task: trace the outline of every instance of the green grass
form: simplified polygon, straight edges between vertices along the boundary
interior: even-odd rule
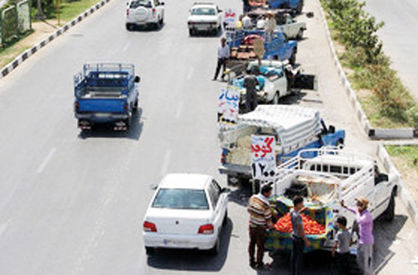
[[[60,19],[63,21],[68,21],[72,19],[93,5],[98,3],[100,1],[98,0],[79,0],[81,1],[67,2],[61,1],[61,6],[60,4],[61,10]],[[58,18],[57,17],[56,10],[52,10],[50,15],[49,18],[54,19]]]
[[[391,156],[399,158],[409,167],[413,169],[417,172],[418,172],[418,145],[407,145],[403,146],[395,145],[387,145],[385,146]]]
[[[18,44],[19,40],[20,40],[28,36],[33,33],[33,30],[30,30],[23,35],[18,38],[20,39],[16,39],[12,41],[5,46],[4,47],[0,47],[0,69],[9,63],[20,54],[22,53],[29,48],[31,47],[27,46],[21,46]]]

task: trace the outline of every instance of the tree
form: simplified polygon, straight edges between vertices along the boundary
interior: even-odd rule
[[[46,16],[43,11],[42,8],[42,0],[37,0],[37,12],[35,16],[36,19],[38,19],[42,20],[46,18]]]

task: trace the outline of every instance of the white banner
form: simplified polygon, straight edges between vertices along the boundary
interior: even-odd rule
[[[226,124],[236,124],[238,119],[239,108],[240,96],[240,92],[238,88],[231,86],[226,87],[228,88],[221,88],[220,91],[218,106],[218,122]]]
[[[252,165],[252,175],[254,179],[263,180],[268,180],[273,178],[276,172],[276,158],[275,149],[276,141],[274,136],[262,136],[252,135],[251,138]]]

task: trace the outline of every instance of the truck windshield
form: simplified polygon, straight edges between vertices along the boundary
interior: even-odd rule
[[[151,2],[148,0],[135,0],[137,1],[132,1],[130,4],[130,8],[134,9],[140,7],[140,6],[150,8],[152,7]]]
[[[215,9],[211,8],[196,8],[194,9],[193,9],[191,14],[194,15],[215,15]]]
[[[153,202],[152,207],[155,208],[181,209],[198,210],[205,210],[209,209],[209,207],[206,196],[204,190],[188,189],[175,189],[161,188],[158,192]]]

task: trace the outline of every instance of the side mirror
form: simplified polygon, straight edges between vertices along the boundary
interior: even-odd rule
[[[231,192],[231,189],[229,188],[222,188],[221,191],[223,193],[227,193]]]
[[[126,5],[129,6],[129,2],[126,2]]]
[[[219,9],[218,8],[218,12],[221,13],[223,11]]]
[[[158,184],[153,184],[149,187],[153,190],[156,190],[158,188]]]
[[[335,126],[330,125],[329,128],[328,132],[332,134],[333,133],[335,133]]]
[[[134,81],[134,82],[139,83],[140,81],[140,77],[139,76],[135,76]]]
[[[164,6],[165,4],[165,2],[161,2],[160,5]]]

